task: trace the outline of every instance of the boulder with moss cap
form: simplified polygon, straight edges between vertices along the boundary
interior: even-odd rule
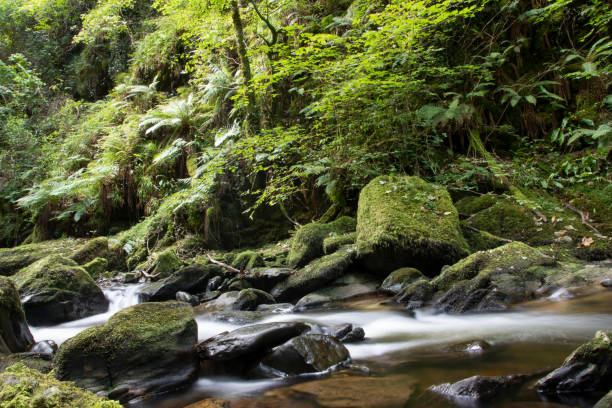
[[[197,378],[198,364],[194,348],[197,341],[197,327],[192,308],[189,304],[178,302],[166,302],[164,303],[144,303],[122,310],[111,317],[106,324],[85,330],[61,345],[54,360],[56,378],[75,382],[79,386],[124,402],[134,399],[180,389],[189,385]]]
[[[8,278],[0,277],[0,353],[12,353],[23,352],[33,344],[34,340],[27,324],[20,300],[19,294],[13,282]]]
[[[461,233],[457,211],[453,205],[450,196],[444,188],[428,183],[417,177],[401,176],[381,176],[376,178],[363,188],[359,196],[357,226],[357,244],[359,261],[365,268],[374,273],[385,276],[396,269],[405,266],[415,267],[430,277],[437,275],[443,265],[452,264],[468,254],[469,248]]]
[[[22,364],[16,364],[0,374],[0,406],[5,407],[76,408],[122,408],[119,403],[93,394],[80,388],[69,382],[62,382],[55,379],[49,374],[44,374],[36,370],[29,368]]]
[[[70,256],[73,252],[75,248],[79,247],[84,241],[81,239],[71,239],[62,239],[24,245],[11,248],[4,248],[0,249],[0,275],[5,276],[11,276],[23,268],[47,256],[52,255]]]
[[[33,325],[54,324],[81,318],[105,312],[108,308],[109,303],[103,293],[86,271],[73,260],[52,254],[19,271],[13,278],[21,297],[24,309],[28,322]]]
[[[108,239],[105,237],[98,237],[88,241],[76,250],[70,257],[74,261],[81,265],[87,264],[97,258],[107,258],[109,250]]]

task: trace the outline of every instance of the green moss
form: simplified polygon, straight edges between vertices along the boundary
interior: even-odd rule
[[[480,285],[478,281],[482,282],[490,280],[495,275],[501,275],[506,274],[513,276],[525,271],[534,266],[551,266],[555,264],[554,259],[523,243],[519,242],[515,242],[490,250],[477,252],[460,261],[443,271],[443,273],[431,282],[436,291],[447,291],[456,283],[462,281],[476,279],[475,284]]]
[[[461,224],[463,234],[471,249],[473,252],[491,249],[501,246],[508,242],[503,239],[486,231],[476,231],[466,226],[465,221],[462,221]]]
[[[405,268],[401,268],[394,271],[387,276],[381,285],[381,290],[387,292],[394,294],[398,293],[409,285],[417,281],[425,278],[423,274],[418,270],[414,268],[406,267]]]
[[[499,198],[493,194],[487,194],[483,195],[477,196],[472,196],[466,197],[454,204],[460,214],[471,215],[490,207],[496,203]]]
[[[14,274],[22,268],[29,265],[49,255],[57,254],[56,255],[68,256],[73,253],[74,249],[82,245],[84,241],[79,239],[62,239],[32,244],[18,246],[13,248],[6,248],[0,249],[0,275],[6,276],[10,276]]]
[[[55,255],[53,255],[40,260],[29,266],[19,271],[13,278],[19,292],[25,295],[29,293],[43,292],[47,289],[58,289],[77,293],[81,293],[85,290],[92,287],[97,287],[95,283],[88,273],[73,260]]]
[[[574,254],[577,258],[588,261],[601,261],[612,258],[612,242],[609,238],[605,238],[595,237],[594,241],[591,245],[587,246],[582,246],[578,247],[574,250]]]
[[[86,407],[95,408],[122,408],[118,402],[99,397],[90,392],[84,390],[69,382],[61,382],[48,375],[27,367],[20,363],[8,368],[4,373],[0,374],[0,407],[5,408],[82,408]]]
[[[460,231],[458,214],[446,189],[426,182],[416,177],[400,176],[381,176],[371,181],[360,193],[358,209],[357,242],[360,261],[372,272],[386,274],[399,267],[412,266],[432,275],[437,274],[443,265],[452,263],[469,253],[469,248]]]
[[[96,258],[83,266],[83,267],[93,279],[96,279],[106,271],[108,267],[108,261],[104,258]]]
[[[323,248],[324,240],[329,237],[340,235],[354,231],[356,227],[356,222],[354,218],[343,216],[332,222],[327,224],[315,223],[311,223],[304,226],[298,230],[293,238],[291,248],[288,257],[288,264],[293,267],[298,267],[303,266],[312,260],[324,254]]]
[[[233,261],[231,265],[238,269],[250,271],[257,267],[265,266],[263,257],[261,253],[256,251],[243,251],[236,256]]]
[[[354,244],[356,240],[356,232],[352,232],[346,234],[328,237],[324,239],[323,244],[323,252],[326,254],[330,254],[338,250],[342,246]]]
[[[52,368],[52,360],[50,355],[35,353],[25,352],[23,353],[16,353],[4,355],[0,354],[0,372],[4,371],[9,367],[19,363],[21,363],[27,367],[38,371],[45,374],[51,372]],[[0,400],[0,407],[2,403]]]
[[[92,239],[77,249],[70,257],[72,259],[81,265],[85,264],[92,261],[96,258],[107,258],[109,249],[108,243],[108,239],[105,237],[99,237]]]
[[[152,271],[152,275],[156,275],[160,278],[164,278],[171,275],[183,266],[184,263],[178,257],[174,248],[167,248],[155,256],[154,265],[155,265]]]

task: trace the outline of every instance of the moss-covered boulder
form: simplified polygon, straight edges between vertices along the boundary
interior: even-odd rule
[[[548,394],[576,392],[608,391],[612,382],[612,331],[602,331],[597,332],[593,339],[579,347],[570,354],[560,367],[538,381],[537,386],[538,391]]]
[[[587,246],[583,245],[578,246],[574,251],[574,254],[577,258],[588,261],[601,261],[612,258],[612,241],[610,238],[596,237],[593,239],[593,243]]]
[[[250,271],[257,267],[261,267],[265,266],[264,261],[262,254],[256,251],[243,251],[236,256],[232,262],[232,266],[240,270],[246,271]]]
[[[439,310],[447,312],[464,312],[472,310],[487,310],[496,309],[506,304],[527,300],[535,296],[537,289],[542,285],[545,275],[538,267],[553,266],[556,260],[521,242],[514,242],[494,249],[475,253],[444,270],[442,274],[431,281],[432,290],[445,293],[436,305]]]
[[[314,259],[324,254],[324,239],[331,237],[341,235],[355,231],[356,226],[356,222],[354,218],[343,216],[334,221],[326,224],[320,223],[310,223],[300,228],[295,234],[292,240],[291,248],[288,257],[288,264],[292,267],[301,267],[307,264]]]
[[[331,236],[324,239],[323,244],[323,252],[326,254],[330,254],[337,251],[342,246],[355,244],[356,238],[356,232],[352,232],[347,234],[337,235]]]
[[[178,302],[166,302],[164,303],[144,303],[122,310],[111,317],[107,323],[99,327],[89,328],[63,343],[59,349],[54,360],[56,378],[75,382],[79,386],[124,402],[137,398],[175,390],[189,385],[197,378],[198,364],[194,348],[197,341],[197,327],[192,308],[189,304]]]
[[[474,252],[497,248],[498,247],[508,243],[508,240],[485,231],[477,230],[467,225],[467,221],[461,221],[461,226],[463,235],[472,251]]]
[[[275,286],[270,293],[278,302],[294,301],[307,294],[323,287],[346,274],[354,262],[356,253],[354,246],[347,246],[330,255],[327,255],[312,262],[303,268],[298,270],[288,278]]]
[[[359,261],[365,268],[374,273],[385,276],[396,269],[405,266],[415,267],[430,277],[439,273],[442,266],[452,264],[468,254],[469,248],[461,233],[457,211],[454,206],[448,193],[444,188],[428,183],[416,177],[400,176],[380,176],[371,181],[360,193],[358,208],[357,229],[357,242]]]
[[[27,319],[30,324],[39,325],[54,324],[81,318],[105,312],[108,308],[109,302],[89,274],[73,260],[59,256],[54,255],[42,259],[19,271],[13,278],[20,294]]]
[[[61,239],[31,244],[23,245],[12,248],[4,248],[0,249],[0,275],[5,276],[10,276],[14,274],[24,267],[29,265],[47,256],[52,255],[70,256],[84,241],[80,239]]]
[[[406,267],[395,270],[386,277],[380,287],[381,292],[393,295],[400,293],[404,289],[411,284],[425,277],[418,269]]]
[[[122,408],[119,403],[93,394],[80,388],[69,382],[63,382],[56,380],[52,376],[27,367],[21,363],[8,368],[5,372],[0,374],[0,406],[5,407],[26,408],[24,407],[41,408]]]
[[[21,363],[27,367],[38,371],[45,374],[51,372],[53,355],[48,353],[28,352],[21,352],[23,353],[1,354],[0,352],[0,372],[4,371],[9,367],[19,363]],[[1,400],[0,405],[1,407]]]
[[[178,257],[174,248],[168,248],[157,254],[154,261],[154,265],[151,274],[159,278],[164,278],[169,276],[180,269],[184,264],[182,260]]]
[[[107,258],[109,254],[109,245],[107,237],[98,237],[93,239],[92,239],[77,249],[70,257],[74,261],[81,265],[87,264],[97,258]]]
[[[108,263],[107,259],[98,257],[82,266],[89,274],[93,279],[99,278],[102,274],[108,270]]]
[[[13,353],[22,352],[29,348],[34,342],[33,336],[30,332],[21,303],[18,291],[13,282],[8,278],[0,277],[0,353]]]

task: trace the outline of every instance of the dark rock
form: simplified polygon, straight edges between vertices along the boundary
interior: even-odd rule
[[[247,279],[239,277],[237,277],[227,281],[227,283],[223,285],[223,289],[230,291],[242,291],[240,290],[251,288],[252,286],[250,282]]]
[[[401,268],[394,271],[386,277],[380,287],[380,291],[386,294],[396,295],[413,283],[425,278],[423,274],[418,270],[414,268],[409,268]]]
[[[141,288],[138,295],[140,302],[158,301],[171,300],[175,298],[177,292],[182,291],[182,292],[195,293],[204,291],[210,278],[222,273],[221,268],[215,265],[208,265],[195,264],[181,268],[170,276],[155,282],[146,285]]]
[[[340,342],[345,343],[354,343],[363,341],[365,338],[365,332],[363,328],[359,327],[356,327],[344,336],[338,339]]]
[[[348,360],[350,356],[348,350],[337,340],[331,336],[315,334],[307,334],[293,338],[275,349],[262,360],[262,365],[278,372],[279,371],[285,374],[294,375],[322,372]]]
[[[333,281],[324,288],[320,289],[301,298],[296,304],[296,309],[301,310],[305,310],[317,307],[326,304],[334,302],[338,302],[350,299],[354,297],[375,293],[377,289],[377,282],[372,280],[370,277],[360,274],[351,273]]]
[[[218,298],[222,293],[221,292],[216,290],[217,291],[211,291],[203,293],[198,295],[198,304],[204,303]]]
[[[11,353],[22,352],[29,348],[34,342],[33,337],[29,329],[21,303],[18,291],[11,279],[0,276],[0,353]]]
[[[274,347],[284,343],[290,339],[299,335],[310,328],[305,324],[297,322],[289,322],[285,323],[271,323],[254,325],[240,328],[230,332],[225,332],[204,341],[197,345],[197,352],[202,360],[227,361],[247,356],[251,358],[257,355],[262,355]]]
[[[192,306],[196,306],[199,304],[199,300],[197,296],[191,295],[189,293],[180,291],[176,293],[176,300],[180,302],[183,302],[191,304]]]
[[[511,375],[507,376],[495,376],[491,377],[483,376],[475,376],[453,383],[446,383],[430,387],[429,390],[451,399],[456,399],[460,401],[470,400],[480,402],[489,401],[497,397],[502,393],[522,385],[530,377],[521,375]]]
[[[270,293],[277,300],[282,302],[295,300],[307,294],[323,287],[344,275],[352,265],[355,258],[355,250],[350,247],[346,247],[331,255],[328,255],[314,261],[302,269],[298,270],[286,280],[276,285]]]
[[[601,286],[605,287],[606,288],[612,288],[612,278],[608,278],[606,279],[602,279],[604,280],[600,281]]]
[[[483,289],[479,288],[472,288],[467,280],[456,285],[434,304],[435,310],[442,313],[488,312],[499,311],[507,309],[508,297],[503,293],[496,290]]]
[[[223,279],[224,280],[222,276],[214,276],[209,279],[206,289],[207,292],[215,291],[219,289],[223,283]]]
[[[572,352],[560,367],[538,381],[537,386],[538,391],[546,394],[559,393],[572,393],[598,391],[608,391],[612,382],[612,331],[598,331],[592,340],[582,345]]]
[[[425,302],[430,300],[433,295],[433,289],[429,282],[425,279],[421,279],[413,283],[406,287],[398,294],[392,299],[396,302],[411,305],[415,305],[422,306]]]
[[[70,259],[55,255],[44,258],[21,270],[14,276],[14,280],[21,296],[24,310],[29,323],[35,325],[54,324],[77,319],[105,312],[108,308],[109,303],[104,294],[85,270]]]
[[[115,314],[104,325],[87,329],[62,344],[57,353],[54,360],[56,378],[75,382],[79,386],[101,394],[108,395],[123,402],[183,388],[189,385],[198,377],[198,360],[193,346],[197,341],[197,327],[191,305],[178,302],[166,302],[164,303],[145,303],[130,307]]]
[[[289,277],[293,272],[293,270],[288,268],[261,268],[245,275],[245,279],[249,281],[252,287],[267,291],[271,290],[275,285]]]
[[[344,324],[336,325],[325,329],[325,332],[338,340],[343,343],[353,343],[363,341],[365,337],[365,331],[360,327],[355,327],[349,323]]]
[[[275,303],[275,299],[268,293],[261,290],[249,288],[250,289],[244,289],[240,291],[236,300],[232,307],[233,310],[243,310],[254,311],[258,305],[262,304],[266,304]]]
[[[31,347],[29,351],[33,353],[54,354],[57,352],[58,348],[57,344],[52,340],[44,340],[46,341],[41,341],[36,343]]]

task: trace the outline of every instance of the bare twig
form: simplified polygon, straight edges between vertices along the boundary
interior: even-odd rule
[[[243,271],[240,270],[224,263],[216,260],[211,257],[210,254],[207,253],[207,257],[211,263],[218,265],[234,273],[241,274]]]
[[[500,237],[496,235],[488,233],[503,242],[505,242],[510,243],[515,241],[512,241],[512,240]],[[465,226],[469,229],[474,231],[478,233],[483,233],[483,231],[471,226]]]
[[[588,214],[580,210],[568,203],[564,203],[564,206],[580,215],[582,224],[586,226],[591,229],[594,233],[601,237],[602,236],[603,236],[595,227],[588,223],[588,218],[589,220]]]

